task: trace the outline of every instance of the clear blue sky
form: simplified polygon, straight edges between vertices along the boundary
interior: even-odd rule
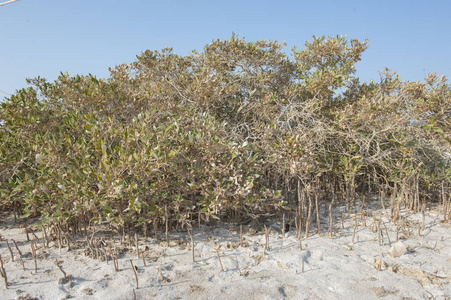
[[[93,73],[99,77],[108,77],[108,67],[134,61],[136,55],[147,49],[155,50],[170,46],[179,54],[188,54],[192,49],[200,50],[214,39],[228,39],[233,32],[249,41],[261,39],[284,41],[288,44],[287,48],[297,45],[300,49],[313,36],[329,35],[334,36],[347,34],[349,38],[368,39],[370,48],[364,53],[362,61],[357,64],[358,76],[365,81],[379,78],[379,72],[385,67],[396,70],[403,80],[423,80],[425,73],[432,72],[451,77],[451,1],[400,1],[396,0],[384,1],[341,1],[337,0],[327,1],[248,0],[234,1],[195,0],[163,1],[59,0],[22,0],[0,7],[0,99],[27,85],[24,78],[40,76],[54,81],[61,70],[72,75]]]

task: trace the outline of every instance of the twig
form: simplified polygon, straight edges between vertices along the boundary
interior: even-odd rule
[[[344,212],[342,212],[342,219],[341,226],[342,224],[342,229],[344,229]]]
[[[422,224],[421,228],[423,232],[424,231],[425,223],[425,205],[424,202],[421,209],[422,220]]]
[[[193,236],[189,227],[191,227],[192,230],[192,227],[190,223],[188,228],[187,228],[189,236],[190,236],[191,243],[192,259],[194,263],[195,261],[194,245],[194,241]]]
[[[11,0],[9,1],[5,1],[7,2],[0,3],[0,7],[1,6],[12,3],[20,0]]]
[[[14,257],[13,252],[9,244],[8,240],[6,240],[6,243],[11,255],[11,260],[14,261]]]
[[[219,252],[219,248],[215,250],[215,251],[217,255],[218,259],[221,269],[222,272],[224,272],[224,270],[220,257]]]
[[[282,225],[282,238],[285,238],[285,214],[283,214]]]
[[[302,243],[302,236],[300,233],[298,238],[299,240],[300,250],[303,250]]]
[[[30,244],[31,247],[32,255],[34,259],[35,265],[35,271],[37,274],[37,263],[36,256],[37,256],[35,247],[33,243]]]
[[[309,237],[310,225],[311,222],[309,218],[308,219],[306,223],[305,230],[306,230],[305,234],[305,238],[308,238]]]
[[[135,233],[134,237],[135,239],[135,245],[137,253],[137,257],[139,258],[139,252],[140,254],[139,249],[138,236],[136,232]]]
[[[167,245],[168,248],[169,246],[169,231],[168,214],[167,205],[165,205],[165,230]]]
[[[297,224],[298,222],[297,227],[298,230],[297,235],[300,240],[302,233],[302,218],[300,214],[299,215],[298,219]]]
[[[61,253],[62,248],[63,244],[62,239],[62,231],[61,233],[62,229],[58,226],[60,225],[55,226],[57,227],[57,235],[58,243],[59,253]],[[88,236],[87,239],[88,241]]]
[[[243,247],[243,240],[242,229],[242,225],[240,225],[240,246]]]
[[[354,219],[356,228],[358,225],[357,218],[357,214],[354,214]]]
[[[25,225],[25,231],[27,239],[27,241],[30,241],[28,229],[26,221],[24,227]]]
[[[95,234],[96,234],[96,230],[94,229],[90,239],[90,244],[93,245],[94,245],[94,242],[93,242]]]
[[[23,257],[22,253],[17,244],[15,241],[16,240],[12,240],[19,254],[20,260],[21,258],[21,263],[24,271],[25,271],[24,260],[23,262]]]
[[[146,261],[145,260],[144,253],[142,253],[141,257],[142,255],[142,260],[145,267],[146,265]]]
[[[33,231],[32,233],[33,237],[33,241],[34,241],[36,246],[38,246],[39,239],[35,233]],[[44,243],[42,238],[42,244],[44,248]]]
[[[317,225],[317,230],[318,236],[321,232],[320,228],[321,230],[320,214],[319,199],[318,192],[315,192],[315,202]]]
[[[113,261],[113,264],[116,272],[120,271],[119,270],[117,258],[113,253],[112,249],[111,248],[111,244],[109,244],[108,247],[109,253]]]
[[[137,271],[136,273],[136,268],[133,264],[132,260],[130,259],[131,266],[133,270],[135,276],[136,284],[136,289],[140,288],[139,287],[138,280]]]
[[[61,263],[62,262],[57,259],[55,259],[55,262],[54,262],[56,266],[60,269],[60,270],[63,274],[65,279],[67,277],[66,273],[62,268]]]
[[[354,228],[352,239],[352,243],[354,244],[354,241],[357,228],[357,223]]]
[[[189,102],[193,103],[195,102],[188,97],[183,94],[172,82],[168,80],[168,83],[177,91],[180,96]]]
[[[332,240],[333,236],[333,212],[332,214],[333,207],[334,197],[330,204],[329,209],[329,229],[330,237]]]
[[[377,225],[377,234],[379,245],[380,246],[382,245],[381,238],[381,233],[382,235],[380,228],[380,220]]]
[[[1,254],[0,256],[0,274],[4,279],[5,284],[5,288],[8,289],[8,284],[6,271],[5,271],[2,258],[1,259]]]
[[[109,262],[108,255],[107,256],[107,251],[104,249],[103,248],[101,252],[103,253],[105,260],[108,266]]]
[[[264,225],[265,231],[265,251],[269,251],[270,250],[269,243],[269,233],[268,229],[266,225]]]
[[[47,248],[49,247],[49,242],[45,228],[45,226],[42,226],[43,236],[44,234],[45,243],[43,243],[44,247]]]
[[[384,226],[386,233],[389,244],[390,248],[391,247],[391,243],[390,238],[388,232],[388,230],[385,224],[386,223],[382,221],[382,223]]]
[[[418,221],[418,236],[421,237],[421,223],[422,222]]]

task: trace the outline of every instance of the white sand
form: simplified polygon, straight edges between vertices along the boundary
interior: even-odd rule
[[[310,237],[303,239],[303,251],[299,247],[299,243],[293,232],[289,232],[284,240],[273,228],[270,234],[270,250],[264,252],[265,234],[245,235],[245,247],[239,246],[239,233],[227,225],[217,228],[194,229],[196,263],[192,262],[189,238],[186,232],[171,232],[171,247],[164,247],[163,242],[148,238],[140,238],[139,247],[145,254],[147,265],[137,256],[135,246],[119,257],[119,272],[115,272],[112,261],[107,262],[85,256],[83,249],[73,249],[69,252],[66,246],[60,251],[53,241],[47,249],[38,249],[38,272],[34,272],[34,261],[30,253],[30,246],[23,229],[13,225],[11,216],[3,215],[0,224],[2,240],[0,251],[10,286],[6,289],[0,277],[0,299],[63,299],[71,297],[77,299],[133,299],[136,292],[136,299],[314,299],[451,299],[451,227],[449,222],[441,222],[443,217],[437,215],[440,210],[426,211],[425,228],[420,238],[418,234],[418,221],[422,221],[420,214],[413,215],[404,212],[402,222],[407,225],[399,232],[400,241],[409,249],[407,253],[395,259],[386,254],[390,247],[384,231],[383,246],[379,245],[376,232],[371,231],[373,218],[366,218],[366,228],[358,216],[359,225],[352,244],[354,225],[353,216],[345,221],[345,228],[341,229],[341,220],[335,220],[334,239],[329,238],[325,224],[322,235],[317,235],[313,224]],[[24,255],[25,270],[24,272],[17,252],[10,239],[15,239]],[[62,268],[72,278],[65,283],[58,282],[64,275],[53,262],[60,259]],[[396,238],[395,226],[384,217],[392,244]],[[137,289],[130,258],[138,269],[139,288]],[[218,245],[224,271],[221,271],[215,250]],[[5,240],[10,241],[15,257],[13,262]],[[97,232],[93,241],[99,241],[103,234]],[[383,261],[382,270],[378,270],[381,252]],[[43,233],[36,230],[36,234],[40,239]],[[118,237],[113,235],[118,246]]]

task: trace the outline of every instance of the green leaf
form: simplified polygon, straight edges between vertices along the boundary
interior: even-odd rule
[[[433,129],[435,132],[443,134],[445,132],[439,127],[433,127]]]
[[[65,137],[67,142],[68,142],[69,145],[71,145],[71,141],[70,137],[66,134],[64,134]]]
[[[167,132],[173,128],[173,126],[177,123],[175,122],[174,122],[168,126],[165,131],[166,132]]]
[[[139,156],[135,153],[133,153],[133,156],[136,161],[139,161]]]

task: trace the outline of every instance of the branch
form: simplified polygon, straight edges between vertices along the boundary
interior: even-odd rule
[[[0,7],[1,6],[12,3],[20,0],[11,0],[9,1],[5,1],[7,2],[0,3]]]

